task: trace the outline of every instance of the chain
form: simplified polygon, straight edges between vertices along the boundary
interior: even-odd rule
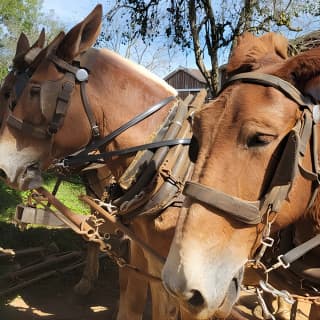
[[[90,224],[95,230],[95,232],[90,234],[88,241],[90,241],[98,243],[100,247],[100,250],[107,254],[111,261],[118,265],[119,268],[128,268],[133,271],[137,274],[151,281],[161,282],[161,278],[152,274],[143,271],[137,267],[129,263],[124,257],[120,256],[112,249],[112,245],[107,242],[110,238],[110,233],[103,233],[99,231],[100,227],[105,223],[105,220],[94,215],[90,215],[86,222]],[[107,204],[103,202],[98,199],[95,199],[95,202],[101,206],[105,207]],[[120,231],[116,229],[116,233],[118,232],[120,240],[124,236]]]
[[[274,243],[274,238],[270,237],[271,231],[271,227],[277,217],[276,213],[271,219],[270,215],[274,212],[272,210],[272,206],[270,205],[267,210],[266,215],[266,223],[262,231],[261,239],[260,241],[261,245],[259,251],[252,261],[248,261],[256,267],[262,268],[264,272],[265,276],[265,280],[259,280],[259,286],[255,286],[255,290],[258,301],[262,309],[264,319],[276,320],[275,316],[271,312],[268,308],[266,301],[264,300],[263,293],[268,293],[275,297],[284,299],[288,303],[292,305],[295,303],[295,299],[293,297],[288,291],[284,290],[279,290],[273,287],[269,282],[269,272],[275,268],[271,268],[273,267],[267,269],[265,265],[261,261],[267,249],[273,247]]]
[[[267,319],[276,320],[275,316],[270,312],[265,301],[263,297],[263,290],[259,289],[261,288],[256,287],[255,289],[257,297],[259,304],[261,307],[262,311],[262,315],[264,319]]]

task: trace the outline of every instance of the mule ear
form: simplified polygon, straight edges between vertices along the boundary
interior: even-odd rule
[[[291,83],[303,93],[303,94],[308,95],[318,102],[320,101],[320,48],[315,48],[293,57],[285,62],[274,74],[278,76],[287,81]]]
[[[41,61],[47,57],[50,53],[55,51],[65,36],[65,34],[64,32],[60,32],[55,38],[55,39],[50,42],[46,47],[39,52],[29,66],[31,70],[35,70]]]
[[[227,66],[227,71],[228,75],[256,70],[265,65],[272,63],[279,62],[287,58],[288,40],[279,34],[271,32],[264,35],[259,38],[249,33],[244,33],[240,38],[239,36],[238,44],[234,50]]]
[[[17,43],[15,56],[18,56],[25,53],[25,52],[29,50],[30,46],[29,41],[26,35],[22,32],[20,35]]]
[[[25,61],[29,64],[31,64],[34,59],[35,59],[42,49],[44,45],[45,39],[45,33],[44,28],[43,28],[38,38],[26,54],[24,58]]]
[[[63,40],[59,46],[56,55],[68,62],[72,61],[76,57],[81,53],[85,51],[92,46],[95,42],[100,32],[101,27],[102,15],[102,7],[99,3],[95,8],[85,19],[74,27],[68,32]]]
[[[43,27],[40,33],[38,38],[32,46],[31,48],[40,47],[38,48],[43,48],[45,43],[45,30]]]

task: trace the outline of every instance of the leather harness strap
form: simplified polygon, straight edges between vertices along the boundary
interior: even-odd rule
[[[88,73],[86,69],[76,67],[59,58],[55,55],[51,54],[49,58],[56,66],[64,71],[67,71],[65,75],[72,74],[75,79],[80,83],[80,90],[82,102],[88,119],[91,127],[92,135],[94,139],[98,138],[100,135],[99,129],[94,115],[91,107],[88,100],[86,92],[86,86],[88,78]]]
[[[169,104],[171,102],[177,98],[174,96],[170,96],[166,98],[155,104],[145,111],[139,114],[135,117],[124,124],[106,136],[101,139],[93,141],[87,146],[77,152],[74,156],[81,156],[89,154],[92,151],[101,148],[110,142],[114,139],[119,135],[130,128],[139,123],[150,116]],[[73,158],[73,155],[69,156]]]
[[[221,211],[226,212],[232,217],[242,222],[250,224],[256,224],[261,222],[261,218],[259,210],[260,208],[260,201],[248,201],[235,197],[229,195],[201,184],[195,182],[187,181],[183,190],[183,194]]]
[[[34,125],[22,120],[21,120],[10,114],[7,118],[7,123],[12,127],[19,130],[20,131],[24,134],[30,135],[33,137],[40,139],[44,139],[48,138],[48,133],[46,129],[47,128],[38,127],[34,126]]]
[[[234,76],[227,80],[223,87],[221,88],[220,93],[227,87],[234,83],[234,82],[239,81],[247,83],[251,83],[266,86],[270,86],[279,90],[289,98],[294,101],[299,105],[307,108],[312,111],[310,99],[305,96],[295,87],[290,83],[278,77],[273,75],[255,72],[250,72],[246,73],[241,73]]]
[[[105,163],[105,160],[109,159],[113,157],[118,156],[129,155],[137,152],[142,150],[146,150],[157,149],[165,146],[167,147],[179,145],[179,144],[184,145],[190,144],[191,139],[172,139],[170,140],[166,140],[145,144],[124,149],[116,150],[114,151],[104,152],[97,154],[92,154],[80,156],[74,156],[69,159],[68,157],[62,160],[64,166],[70,166],[82,164],[89,162],[92,163]]]
[[[50,135],[55,134],[56,134],[61,127],[62,127],[64,119],[66,115],[70,102],[71,95],[74,89],[75,85],[75,79],[73,74],[68,72],[67,72],[64,77],[65,82],[64,80],[61,90],[58,95],[56,101],[56,107],[55,112],[51,121],[48,127],[48,131]]]

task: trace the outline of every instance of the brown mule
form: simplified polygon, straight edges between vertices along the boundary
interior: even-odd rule
[[[296,221],[297,231],[301,222],[313,215],[309,205],[317,212],[310,225],[319,225],[319,195],[313,203],[312,196],[318,185],[318,158],[319,146],[315,138],[319,136],[319,130],[312,117],[314,105],[319,99],[320,49],[314,49],[287,60],[287,41],[284,37],[271,33],[258,38],[246,33],[240,40],[227,67],[229,76],[233,76],[216,99],[204,106],[195,116],[193,128],[199,143],[199,154],[191,181],[187,183],[183,193],[187,196],[185,207],[180,215],[175,235],[162,275],[164,283],[169,292],[175,296],[186,309],[198,319],[206,319],[210,317],[225,318],[238,298],[245,264],[250,259],[255,258],[255,253],[262,241],[270,241],[269,237]],[[313,233],[304,228],[302,232],[306,241],[311,238]],[[319,234],[319,228],[315,227],[313,231]]]
[[[38,38],[32,46],[30,46],[29,41],[24,33],[21,34],[17,42],[16,52],[12,62],[12,69],[4,80],[0,89],[0,124],[5,120],[5,115],[9,110],[9,105],[14,104],[18,97],[27,81],[26,71],[44,47],[45,39],[45,34],[43,29]],[[84,180],[87,193],[95,197],[101,198],[110,179],[110,172],[106,166],[99,165],[99,166],[86,168],[83,172],[80,167],[77,172]],[[92,243],[88,243],[88,252],[83,276],[79,283],[75,286],[75,290],[78,294],[85,295],[93,288],[94,284],[98,277],[99,263],[98,258],[99,250],[98,246]]]

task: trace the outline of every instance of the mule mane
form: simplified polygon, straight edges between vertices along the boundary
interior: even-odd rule
[[[130,60],[124,58],[118,54],[108,49],[104,48],[99,50],[103,55],[106,59],[106,63],[110,63],[113,65],[121,66],[122,70],[125,70],[126,74],[131,74],[136,76],[136,77],[145,79],[146,82],[150,81],[161,86],[173,95],[177,96],[177,91],[164,80],[154,74],[148,70],[144,67]]]
[[[227,72],[229,76],[238,73],[252,71],[260,68],[264,66],[279,62],[283,62],[284,59],[287,59],[288,42],[286,38],[278,34],[270,33],[264,35],[258,38],[249,33],[244,33],[239,39],[236,47],[233,52],[227,67]]]

